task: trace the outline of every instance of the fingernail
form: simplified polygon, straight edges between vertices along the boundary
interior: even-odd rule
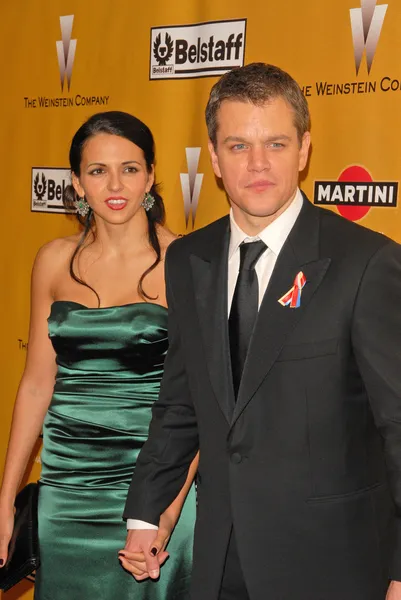
[[[154,571],[150,571],[149,573],[151,577],[157,577],[158,575],[158,571],[156,570],[152,570]]]
[[[157,552],[157,548],[155,547],[153,547],[150,551],[150,553],[154,556],[156,556]]]

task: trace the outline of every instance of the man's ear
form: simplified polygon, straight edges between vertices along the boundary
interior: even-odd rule
[[[218,157],[216,151],[215,147],[211,140],[209,138],[208,145],[208,149],[210,154],[213,171],[218,178],[221,178],[221,174]]]
[[[311,137],[310,132],[305,132],[303,135],[300,149],[299,160],[299,171],[301,172],[305,168],[308,159],[311,140]]]

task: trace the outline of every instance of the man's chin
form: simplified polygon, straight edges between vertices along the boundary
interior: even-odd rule
[[[271,218],[284,212],[291,202],[284,202],[277,199],[270,198],[259,195],[259,196],[245,199],[247,200],[236,203],[230,200],[230,203],[234,212],[238,211],[247,216],[253,218]]]
[[[241,206],[232,204],[234,215],[236,211],[241,212],[245,216],[252,218],[265,218],[274,216],[278,212],[279,208],[271,205],[265,206],[261,206],[243,205]]]

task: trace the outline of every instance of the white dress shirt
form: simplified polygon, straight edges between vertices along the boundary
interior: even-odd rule
[[[230,238],[228,258],[228,315],[230,311],[239,270],[240,260],[240,252],[239,247],[242,242],[249,243],[257,240],[261,240],[266,244],[267,248],[262,254],[257,263],[255,269],[257,275],[259,287],[259,308],[269,282],[278,256],[301,210],[303,202],[303,198],[299,188],[293,201],[285,211],[256,236],[249,236],[241,230],[234,219],[232,209],[230,212]],[[159,529],[155,525],[135,519],[127,519],[127,529]]]
[[[302,208],[303,198],[299,188],[294,199],[286,210],[269,225],[256,236],[249,236],[241,230],[235,221],[231,209],[230,214],[230,226],[231,228],[228,261],[228,315],[230,311],[239,270],[240,258],[240,252],[239,247],[242,242],[246,243],[260,240],[264,242],[267,247],[260,257],[256,265],[255,270],[257,275],[259,287],[259,308],[269,282],[278,256]]]

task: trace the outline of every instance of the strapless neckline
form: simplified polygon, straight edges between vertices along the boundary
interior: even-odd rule
[[[56,361],[59,366],[77,371],[112,373],[123,371],[130,372],[137,371],[143,373],[152,372],[155,367],[158,371],[163,364],[168,344],[168,310],[161,305],[148,302],[133,303],[114,307],[90,308],[81,303],[70,300],[59,300],[52,303],[48,323],[48,332],[56,354]]]
[[[68,300],[57,300],[52,302],[51,307],[57,304],[66,304],[73,305],[79,307],[77,310],[94,311],[100,311],[121,309],[123,308],[139,306],[142,307],[149,306],[156,307],[156,309],[166,312],[169,310],[166,307],[160,304],[152,302],[138,302],[128,303],[123,305],[119,305],[95,308],[89,307],[79,302]]]

